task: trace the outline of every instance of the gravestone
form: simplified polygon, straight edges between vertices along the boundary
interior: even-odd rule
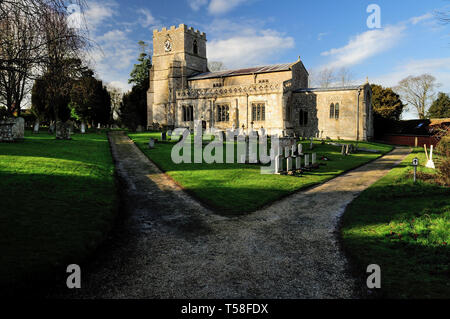
[[[149,149],[153,149],[155,146],[155,140],[152,138],[149,139],[148,147],[149,145]]]
[[[51,123],[48,129],[48,133],[52,135],[53,134],[55,133],[55,123]]]
[[[38,134],[39,132],[40,123],[39,120],[36,120],[33,127],[33,132],[34,134]]]
[[[82,123],[81,121],[81,126],[80,130],[81,134],[85,134],[86,132],[86,125],[84,121]]]
[[[341,154],[342,155],[344,155],[345,157],[346,153],[346,145],[342,145]]]
[[[138,133],[143,132],[143,128],[142,125],[138,125],[136,129],[136,132],[140,132]]]
[[[262,127],[259,129],[259,136],[261,137],[266,135],[265,129]]]
[[[296,168],[298,170],[302,169],[301,168],[301,157],[299,156],[295,158]]]
[[[59,120],[56,124],[56,139],[65,140],[69,140],[71,139],[70,134],[70,129],[68,124],[64,122],[60,121]]]
[[[284,154],[287,159],[290,155],[290,148],[289,147],[285,147],[284,150]]]
[[[25,125],[25,121],[24,118],[20,117],[19,117],[15,119],[14,118],[14,123],[12,126],[12,131],[13,139],[16,140],[23,140],[24,138]]]
[[[4,142],[14,142],[14,140],[12,130],[12,126],[15,124],[14,119],[10,118],[5,119],[7,120],[0,121],[0,131],[1,141]]]
[[[311,138],[310,141],[310,150],[314,149],[313,148],[313,138]]]
[[[312,156],[311,163],[313,166],[316,162],[316,153],[313,153]]]
[[[302,144],[298,144],[298,154],[299,156],[303,156],[303,148]]]
[[[296,155],[297,147],[295,144],[291,146],[291,152],[292,156],[295,156]]]
[[[286,160],[286,170],[289,172],[291,172],[293,168],[293,159],[292,157],[288,157]]]
[[[282,156],[278,155],[275,158],[275,174],[280,174],[280,173],[282,170]]]
[[[306,159],[304,159],[305,163],[305,167],[309,167],[310,166],[309,161],[309,157],[310,159],[309,154],[305,154],[304,158]]]

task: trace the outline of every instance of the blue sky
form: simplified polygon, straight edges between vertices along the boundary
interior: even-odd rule
[[[356,1],[344,0],[336,1],[210,0],[149,1],[137,0],[112,0],[100,1],[88,0],[86,15],[91,37],[102,49],[96,48],[89,52],[93,66],[101,80],[123,89],[128,89],[127,79],[138,54],[137,40],[143,40],[152,45],[152,30],[183,23],[205,32],[208,39],[208,57],[210,61],[221,61],[229,68],[235,68],[296,61],[300,55],[306,67],[314,72],[326,67],[337,69],[344,67],[350,69],[354,83],[363,83],[368,76],[371,83],[393,86],[406,76],[427,73],[434,75],[442,85],[439,91],[450,92],[450,26],[442,25],[435,16],[435,11],[450,11],[450,0],[405,1]],[[370,4],[377,4],[381,10],[381,29],[369,29],[366,22],[370,14],[365,11]],[[403,118],[411,118],[415,116],[414,112],[407,112]]]

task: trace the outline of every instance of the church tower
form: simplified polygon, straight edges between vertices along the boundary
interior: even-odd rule
[[[207,72],[206,41],[206,37],[205,33],[189,28],[182,23],[177,29],[174,25],[168,29],[164,28],[160,31],[155,29],[153,32],[153,50],[152,67],[150,71],[150,87],[147,96],[147,100],[148,126],[152,126],[153,122],[165,126],[173,126],[175,123],[176,109],[176,90],[186,88],[187,86],[187,78],[195,74]]]

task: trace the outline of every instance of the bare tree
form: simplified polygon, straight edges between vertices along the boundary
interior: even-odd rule
[[[410,76],[400,81],[398,85],[395,89],[405,102],[409,105],[413,106],[416,110],[418,114],[420,119],[425,119],[426,112],[434,98],[434,91],[439,85],[436,81],[435,77],[429,74],[423,74],[419,76]]]
[[[345,67],[343,67],[339,69],[336,74],[336,80],[339,85],[343,87],[347,86],[351,84],[353,80],[353,75],[349,69]]]
[[[212,61],[208,63],[208,68],[210,71],[211,72],[215,72],[219,71],[226,70],[226,68],[223,62],[217,61]]]
[[[331,87],[332,83],[335,82],[336,76],[335,77],[335,72],[333,68],[323,68],[316,74],[315,79],[315,84],[319,87],[323,88],[327,88]]]
[[[55,13],[66,19],[68,14],[67,7],[68,1],[60,0],[1,0],[0,5],[0,96],[10,113],[16,110],[20,113],[20,109],[23,98],[31,86],[30,82],[46,69],[49,60],[50,48],[65,41],[69,42],[76,38],[81,38],[78,30],[72,30],[68,31],[68,27],[54,32],[53,28],[58,27],[51,18]],[[83,8],[83,0],[79,0],[70,5],[78,4],[78,8]]]

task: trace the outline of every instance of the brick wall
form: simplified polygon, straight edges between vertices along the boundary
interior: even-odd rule
[[[417,146],[422,148],[425,143],[427,146],[432,145],[436,146],[438,142],[438,140],[432,136],[424,136],[404,135],[385,135],[382,140],[386,143],[396,145],[402,145],[413,146],[414,148],[416,141],[416,137],[417,139]]]

